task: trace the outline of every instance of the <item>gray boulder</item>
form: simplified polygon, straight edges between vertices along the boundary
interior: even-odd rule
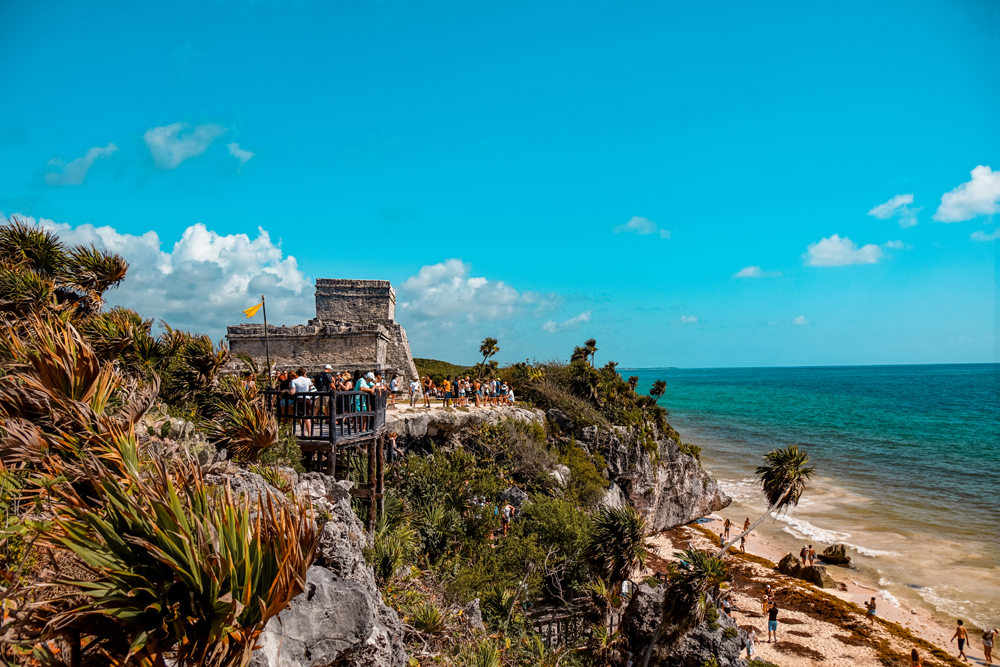
[[[846,554],[846,545],[842,544],[835,544],[826,548],[820,556],[820,559],[827,563],[835,565],[847,566],[851,566],[851,557]]]
[[[744,645],[743,633],[737,629],[735,620],[720,613],[713,630],[707,621],[692,630],[670,646],[663,636],[654,649],[649,664],[656,667],[700,667],[714,659],[720,667],[745,667],[746,662],[739,657]],[[641,660],[659,624],[662,610],[663,587],[652,588],[643,582],[637,589],[624,614],[621,628],[628,641],[629,649]]]
[[[827,572],[825,567],[821,566],[803,566],[798,557],[790,553],[784,556],[779,562],[778,569],[782,574],[803,580],[813,584],[821,588],[837,588],[837,584]]]
[[[463,610],[463,614],[468,625],[474,630],[485,631],[485,629],[479,599],[478,597],[466,605]]]
[[[557,464],[549,474],[560,487],[566,487],[570,481],[571,473],[569,467],[562,464]]]
[[[519,510],[528,502],[530,498],[528,494],[518,487],[514,486],[507,489],[500,494],[501,501],[509,503]]]
[[[308,569],[305,590],[291,602],[288,608],[270,620],[258,641],[260,648],[254,653],[251,665],[255,667],[307,667],[337,665],[356,667],[402,667],[406,658],[401,641],[403,629],[395,613],[385,607],[377,590],[373,591],[358,581],[338,578],[326,568],[314,566]]]

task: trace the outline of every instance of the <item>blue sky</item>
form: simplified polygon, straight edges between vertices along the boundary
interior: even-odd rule
[[[483,335],[500,338],[501,360],[566,357],[574,344],[595,336],[603,357],[631,366],[729,366],[982,362],[997,360],[995,291],[1000,189],[1000,6],[995,0],[880,3],[638,3],[244,2],[80,3],[8,0],[0,5],[0,77],[8,94],[0,112],[0,211],[56,227],[68,239],[113,248],[132,261],[132,277],[109,301],[218,337],[264,291],[272,322],[294,324],[311,317],[314,278],[388,278],[398,291],[397,319],[407,327],[415,355],[470,362]]]

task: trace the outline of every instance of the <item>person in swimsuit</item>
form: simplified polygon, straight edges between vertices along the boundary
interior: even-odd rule
[[[728,541],[730,534],[732,523],[730,519],[726,517],[724,524],[724,531],[725,539]]]
[[[994,640],[999,631],[995,628],[986,631],[983,636],[983,647],[986,664],[993,664],[992,657],[992,651]]]
[[[871,625],[874,626],[874,620],[876,616],[876,598],[872,597],[869,602],[865,602],[864,605],[867,611],[866,616],[869,620]]]
[[[744,534],[740,539],[740,547],[741,553],[746,553],[746,537]]]
[[[805,544],[800,551],[800,559],[804,567],[807,564],[808,556],[808,548]]]
[[[922,658],[916,648],[911,650],[911,667],[923,667],[923,663]]]
[[[964,647],[968,637],[968,633],[963,622],[960,618],[957,622],[956,632],[951,639],[953,642],[957,637],[958,641],[959,657],[968,663],[968,659],[964,652]]]

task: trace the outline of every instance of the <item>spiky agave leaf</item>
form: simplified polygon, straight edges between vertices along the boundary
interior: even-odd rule
[[[208,424],[206,430],[209,438],[219,446],[227,449],[235,460],[245,462],[256,461],[263,450],[277,443],[278,439],[278,425],[274,414],[259,400],[241,400],[233,405],[223,403],[218,406],[222,416],[217,420]]]

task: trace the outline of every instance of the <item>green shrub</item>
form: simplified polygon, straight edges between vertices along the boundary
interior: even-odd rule
[[[569,501],[536,494],[521,514],[520,527],[525,533],[534,535],[540,548],[551,556],[548,560],[548,567],[560,573],[549,578],[545,582],[553,592],[568,591],[579,592],[587,578],[587,566],[584,554],[590,538],[591,522],[588,516]]]
[[[713,656],[703,662],[701,667],[719,667],[717,656]]]
[[[721,626],[718,622],[719,612],[714,604],[708,604],[706,610],[705,619],[708,624],[709,629],[713,631],[718,629]]]
[[[726,627],[723,632],[723,636],[728,639],[735,638],[738,634],[738,630],[733,627]]]
[[[472,646],[466,649],[464,656],[464,662],[467,667],[501,667],[502,664],[500,651],[492,641],[487,639]]]
[[[429,602],[419,605],[412,613],[411,619],[413,627],[419,631],[434,634],[441,632],[445,626],[445,617],[436,606]]]
[[[594,462],[589,458],[586,452],[572,439],[571,442],[564,446],[559,458],[559,462],[568,467],[570,471],[569,491],[573,499],[583,507],[592,507],[604,494],[609,485],[609,481],[602,476],[601,472],[606,466],[604,459],[599,453],[594,455]]]
[[[260,455],[259,460],[260,464],[292,468],[298,473],[304,473],[305,469],[302,464],[302,453],[297,438],[293,435],[288,425],[279,426],[277,442],[264,450]]]
[[[682,454],[689,455],[699,460],[700,460],[701,447],[688,443],[684,443],[678,440],[678,445],[679,449]]]
[[[748,661],[749,667],[779,667],[776,664],[759,658],[755,658]]]

